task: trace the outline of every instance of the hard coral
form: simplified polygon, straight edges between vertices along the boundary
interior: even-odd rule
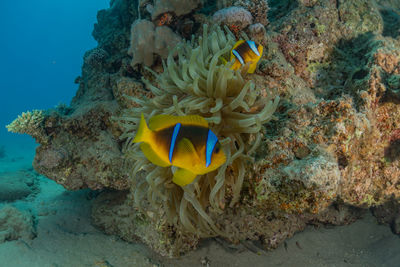
[[[108,54],[104,49],[100,48],[94,48],[94,49],[87,51],[84,56],[84,63],[87,64],[88,64],[94,68],[101,68],[101,67],[104,63],[106,59],[109,55]]]
[[[274,97],[270,94],[264,98],[259,98],[254,84],[250,81],[246,81],[239,72],[233,71],[219,61],[221,56],[228,56],[235,40],[231,33],[226,34],[218,27],[212,29],[210,35],[205,24],[202,37],[195,43],[180,43],[177,48],[178,52],[178,60],[174,61],[172,50],[164,64],[164,73],[155,74],[158,87],[145,80],[146,85],[155,96],[151,99],[130,98],[141,107],[128,109],[120,119],[121,125],[126,129],[125,136],[128,140],[125,152],[127,158],[135,161],[132,177],[135,204],[139,209],[153,212],[180,231],[194,233],[201,237],[220,234],[229,235],[217,227],[212,218],[224,209],[227,201],[232,206],[238,201],[245,175],[250,169],[248,162],[252,160],[252,154],[257,148],[262,138],[262,125],[270,120],[278,104],[279,97]],[[133,136],[139,122],[141,113],[147,114],[148,119],[157,114],[171,114],[180,115],[197,114],[206,118],[214,132],[222,139],[221,143],[227,155],[227,162],[218,170],[199,177],[194,183],[182,188],[172,183],[172,173],[170,169],[151,164],[141,152],[138,145],[134,145],[129,141]],[[160,213],[162,209],[166,214]]]
[[[257,42],[258,43],[262,43],[262,42],[264,39],[266,32],[265,27],[260,23],[256,23],[249,26],[249,35],[250,39]]]
[[[235,1],[235,5],[238,6],[242,6],[246,8],[250,12],[254,19],[255,24],[256,23],[260,23],[265,26],[269,23],[267,16],[269,9],[268,3],[267,0],[237,0],[239,1]]]
[[[151,15],[152,16],[152,20],[156,19],[158,16],[167,12],[171,12],[175,13],[176,16],[181,16],[190,13],[195,9],[199,7],[203,2],[203,0],[186,0],[183,4],[181,0],[155,0],[154,5],[154,9],[151,11],[153,11]]]
[[[218,24],[223,24],[229,26],[233,25],[239,27],[239,29],[243,29],[245,28],[252,23],[253,19],[252,15],[249,11],[242,7],[227,7],[229,8],[224,8],[214,13],[213,17],[213,21],[217,23]]]
[[[254,19],[255,24],[256,23],[260,23],[265,26],[269,23],[267,16],[267,14],[269,10],[268,1],[266,0],[223,0],[222,3],[217,3],[217,6],[221,8],[227,8],[232,6],[235,7],[243,8],[250,12],[250,13]]]
[[[40,125],[44,122],[46,115],[45,117],[45,112],[41,110],[34,110],[32,111],[24,112],[20,115],[13,122],[6,126],[6,127],[10,132],[23,134],[28,134],[36,138],[42,139],[43,134],[43,130]]]

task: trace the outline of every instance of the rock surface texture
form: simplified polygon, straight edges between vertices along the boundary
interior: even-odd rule
[[[84,188],[105,189],[93,203],[93,222],[108,233],[116,234],[129,241],[141,240],[162,255],[173,257],[195,248],[201,238],[220,236],[232,242],[247,240],[261,241],[266,249],[275,248],[287,238],[311,223],[347,224],[356,220],[360,209],[383,205],[374,212],[392,226],[394,232],[399,233],[399,217],[391,214],[398,211],[400,192],[400,9],[396,1],[372,0],[269,1],[269,6],[263,1],[217,1],[217,5],[209,7],[206,1],[195,1],[173,14],[178,1],[164,0],[146,1],[114,0],[109,9],[100,11],[93,34],[99,45],[85,55],[81,77],[76,78],[80,88],[70,106],[50,110],[25,113],[9,126],[9,130],[32,135],[39,143],[34,163],[35,170],[71,190]],[[185,73],[188,60],[185,55],[197,52],[195,43],[187,46],[174,57],[169,55],[164,64],[152,52],[148,56],[138,50],[147,48],[130,32],[140,16],[149,28],[165,27],[172,36],[163,40],[190,40],[192,34],[205,40],[203,25],[217,23],[211,16],[229,5],[248,9],[258,26],[248,26],[250,22],[238,25],[226,25],[233,33],[225,32],[228,45],[232,45],[229,38],[241,36],[242,31],[250,36],[257,35],[257,39],[264,47],[264,54],[255,73],[243,76],[243,84],[249,83],[256,100],[246,99],[247,103],[255,103],[253,107],[243,108],[243,114],[252,114],[260,111],[256,104],[272,95],[281,97],[273,119],[262,125],[257,134],[248,132],[241,138],[246,155],[240,163],[226,166],[226,183],[219,187],[209,182],[210,190],[201,191],[205,177],[200,177],[192,191],[186,191],[164,180],[160,171],[161,186],[152,184],[146,178],[151,167],[134,172],[135,160],[128,140],[134,136],[138,114],[133,114],[130,122],[127,115],[147,105],[159,90],[171,90],[160,85],[171,84],[185,88],[202,87],[201,78],[185,84],[187,77],[172,74]],[[190,113],[190,109],[179,103],[183,96],[169,101],[178,108],[165,111]],[[159,57],[166,58],[167,43],[161,40]],[[258,3],[268,14],[258,14],[251,8]],[[226,102],[214,101],[215,109]],[[167,188],[155,193],[148,188]],[[217,206],[210,200],[219,195]],[[183,217],[179,210],[187,210],[187,217]],[[173,217],[166,209],[178,211]],[[132,58],[132,54],[150,58]],[[124,125],[131,123],[130,133]],[[143,67],[141,63],[151,67],[152,71]],[[200,201],[201,211],[196,204],[196,199]],[[211,229],[207,233],[199,228]]]

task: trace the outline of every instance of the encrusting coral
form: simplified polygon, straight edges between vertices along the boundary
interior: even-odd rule
[[[126,110],[123,116],[117,119],[123,126],[125,133],[122,137],[128,139],[125,149],[125,156],[135,161],[132,176],[135,205],[144,212],[144,202],[148,202],[151,208],[159,212],[160,208],[166,211],[167,221],[177,227],[204,237],[218,234],[225,235],[214,223],[212,217],[221,212],[228,198],[231,206],[238,201],[245,173],[262,138],[262,125],[272,119],[279,100],[278,96],[274,97],[270,94],[266,97],[260,98],[254,84],[251,80],[246,81],[239,71],[233,71],[221,62],[220,57],[227,57],[236,40],[230,32],[225,33],[220,27],[214,27],[209,34],[207,26],[203,27],[203,36],[196,42],[181,42],[176,49],[171,51],[164,66],[164,73],[157,74],[149,70],[155,75],[157,86],[152,85],[149,81],[143,80],[154,96],[146,99],[127,97],[140,106]],[[211,128],[221,139],[222,146],[227,156],[227,161],[220,169],[197,178],[194,183],[182,188],[172,183],[172,171],[168,168],[164,168],[151,164],[140,151],[138,145],[131,142],[140,119],[140,113],[147,114],[148,118],[158,114],[188,115],[195,114],[203,116],[211,124]],[[174,61],[173,54],[178,50],[178,60]]]

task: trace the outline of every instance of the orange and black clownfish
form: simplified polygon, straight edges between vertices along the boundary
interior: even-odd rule
[[[237,70],[244,65],[249,64],[248,73],[254,73],[258,62],[262,56],[263,50],[263,46],[257,44],[253,41],[249,40],[245,41],[240,39],[233,47],[231,51],[231,56],[230,58],[231,62],[234,58],[234,63],[230,69]]]
[[[148,127],[142,113],[141,114],[141,119],[137,133],[133,141],[135,143],[141,142],[140,147],[146,158],[154,164],[163,167],[173,166],[178,167],[174,173],[173,182],[180,186],[184,186],[193,182],[197,175],[204,174],[215,170],[221,166],[227,160],[224,151],[223,151],[216,135],[208,128],[208,123],[203,117],[196,115],[181,116],[163,115],[157,115],[149,119]]]

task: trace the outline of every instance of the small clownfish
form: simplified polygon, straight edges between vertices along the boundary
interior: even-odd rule
[[[227,160],[224,151],[223,151],[216,135],[208,128],[208,123],[203,117],[196,115],[181,116],[163,115],[157,115],[149,119],[149,124],[147,125],[142,112],[139,127],[133,142],[137,143],[141,142],[140,147],[146,158],[154,164],[162,167],[175,166],[177,168],[173,175],[173,182],[182,187],[193,182],[197,175],[204,174],[215,170],[221,166]]]
[[[235,60],[231,68],[231,69],[236,70],[245,65],[249,63],[248,73],[254,73],[258,62],[262,56],[263,50],[263,46],[257,44],[253,41],[249,40],[245,41],[240,39],[233,47],[231,51],[231,55],[230,60]]]

